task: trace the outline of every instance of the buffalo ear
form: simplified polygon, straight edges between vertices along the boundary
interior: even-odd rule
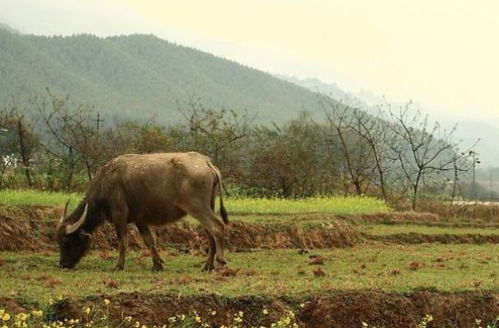
[[[72,224],[68,224],[66,227],[66,233],[67,235],[72,233],[79,229],[83,224],[85,221],[87,215],[88,209],[88,203],[87,203],[81,216],[76,222]]]

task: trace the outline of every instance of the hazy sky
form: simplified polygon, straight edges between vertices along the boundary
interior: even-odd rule
[[[365,89],[395,100],[413,99],[431,109],[437,117],[458,120],[467,116],[499,125],[499,18],[499,1],[439,0],[256,0],[186,0],[180,1],[148,0],[0,0],[0,20],[28,33],[41,34],[69,34],[85,32],[106,35],[139,33],[152,33],[166,39],[205,50],[269,72],[308,77],[317,77],[327,82],[336,82],[340,87],[352,91]]]

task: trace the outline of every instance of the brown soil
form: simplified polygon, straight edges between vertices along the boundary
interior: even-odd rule
[[[273,223],[265,224],[249,224],[241,222],[231,222],[227,232],[227,239],[228,247],[235,251],[242,251],[253,248],[315,248],[346,247],[353,246],[361,240],[358,232],[351,228],[350,224],[343,220],[332,220],[318,228],[306,227],[296,224]],[[35,251],[56,249],[55,231],[62,209],[42,206],[26,206],[16,207],[0,205],[0,251],[15,251],[22,250]],[[205,248],[207,244],[204,230],[199,227],[185,222],[181,222],[157,229],[158,242],[161,247],[174,245],[196,249]],[[117,244],[114,230],[110,224],[105,224],[94,233],[93,242],[95,248],[105,250],[115,248]],[[134,226],[130,226],[130,248],[143,248],[142,239]]]
[[[499,235],[466,234],[425,234],[411,232],[407,233],[399,233],[387,235],[376,235],[365,233],[361,234],[365,239],[370,240],[399,244],[411,244],[430,243],[453,244],[476,244],[495,243],[499,243]]]
[[[15,313],[15,314],[23,312],[27,312],[27,309],[18,301],[12,298],[4,297],[0,297],[0,309],[4,309],[5,310],[9,313]]]
[[[410,294],[401,294],[372,291],[363,291],[359,292],[334,292],[318,297],[304,299],[294,298],[283,298],[271,299],[267,297],[252,296],[233,298],[228,298],[214,295],[196,296],[155,295],[134,293],[111,296],[110,315],[115,321],[125,316],[131,316],[142,323],[162,325],[166,323],[167,318],[179,314],[191,315],[195,311],[213,326],[231,325],[234,315],[239,311],[244,311],[245,327],[264,325],[268,326],[286,314],[286,310],[293,310],[301,327],[362,327],[362,321],[372,326],[383,327],[415,327],[426,314],[431,314],[435,320],[428,327],[472,327],[476,319],[481,319],[483,323],[491,323],[499,312],[499,294],[474,292],[454,294],[423,291]],[[52,309],[57,319],[72,318],[84,318],[81,312],[83,306],[102,306],[104,296],[84,299],[68,299],[55,304]],[[263,308],[268,309],[269,315],[262,314]],[[217,311],[213,316],[212,311]]]
[[[32,206],[20,207],[6,206],[0,204],[0,251],[31,250],[35,250],[51,248],[55,246],[54,241],[54,232],[56,224],[56,218],[61,214],[61,209],[44,206]]]
[[[426,212],[420,212],[408,211],[406,212],[392,212],[371,214],[367,214],[361,215],[355,218],[356,221],[371,223],[433,223],[441,221],[445,221],[442,217],[437,214]]]

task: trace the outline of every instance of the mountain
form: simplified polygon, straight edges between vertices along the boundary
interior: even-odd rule
[[[0,23],[0,30],[2,30],[12,33],[20,34],[21,33],[17,30],[8,25],[1,22]]]
[[[172,122],[179,118],[178,108],[184,106],[194,99],[199,99],[203,106],[217,109],[224,108],[258,114],[260,121],[282,122],[294,117],[299,111],[308,110],[320,114],[317,95],[310,90],[282,80],[261,71],[193,49],[170,43],[151,35],[135,35],[100,38],[92,35],[79,35],[67,37],[22,35],[0,27],[0,105],[9,103],[14,97],[18,103],[34,95],[44,94],[46,88],[58,95],[69,94],[74,103],[94,106],[98,110],[113,118],[148,119],[154,116],[161,123]]]

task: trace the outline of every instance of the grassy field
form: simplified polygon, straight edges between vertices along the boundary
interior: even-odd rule
[[[296,296],[315,295],[332,290],[357,290],[374,289],[386,291],[407,292],[422,289],[429,289],[441,291],[499,290],[499,245],[421,245],[411,246],[368,244],[346,249],[314,250],[309,254],[300,254],[295,250],[265,250],[249,253],[229,253],[230,268],[237,271],[234,276],[225,276],[221,274],[200,272],[200,265],[205,257],[163,252],[163,256],[166,261],[165,271],[158,273],[150,272],[151,260],[135,251],[128,255],[126,271],[114,272],[115,257],[103,259],[97,251],[83,259],[77,270],[62,270],[57,267],[57,254],[21,254],[9,252],[1,254],[4,262],[0,269],[2,280],[0,287],[0,296],[16,296],[20,295],[45,305],[52,299],[65,297],[138,291],[149,293],[171,293],[180,295],[213,293],[226,296],[257,295],[277,296],[282,295]],[[324,266],[309,265],[311,254],[324,258]],[[324,271],[325,277],[315,277],[313,270],[319,267]]]
[[[264,199],[242,198],[230,198],[226,199],[226,206],[230,214],[295,214],[328,213],[349,215],[386,212],[391,210],[383,201],[374,198],[364,197],[319,197],[293,200],[283,199]],[[61,206],[69,199],[71,199],[71,203],[74,207],[81,199],[83,195],[74,193],[69,194],[58,192],[50,192],[27,190],[4,190],[0,192],[0,203],[11,205],[36,205]]]
[[[151,272],[151,258],[142,250],[128,252],[125,272],[115,271],[116,251],[93,250],[74,270],[62,270],[57,267],[58,253],[47,229],[43,232],[48,246],[42,251],[0,252],[0,302],[2,297],[20,300],[24,304],[35,304],[36,308],[49,309],[48,304],[61,299],[78,299],[102,295],[119,299],[123,293],[135,293],[141,297],[170,295],[198,297],[200,303],[205,295],[215,295],[229,299],[258,296],[267,299],[319,297],[336,293],[372,293],[382,292],[406,295],[420,291],[432,291],[438,297],[452,293],[475,292],[479,295],[499,292],[499,237],[499,227],[491,221],[478,218],[459,219],[442,217],[437,220],[412,218],[410,212],[405,219],[369,222],[369,217],[356,215],[392,212],[387,205],[377,199],[332,197],[297,200],[267,199],[227,199],[226,204],[232,222],[242,222],[237,234],[251,233],[254,240],[250,247],[232,247],[233,252],[228,251],[229,271],[204,273],[199,270],[206,257],[194,245],[165,243],[162,252],[165,271],[158,273]],[[9,211],[10,206],[27,205],[61,206],[70,197],[74,207],[82,195],[26,191],[1,191],[0,202],[9,205],[4,207],[5,213],[28,213],[20,211]],[[307,236],[324,238],[336,241],[349,234],[361,237],[341,246],[324,242],[320,247],[339,247],[335,248],[301,250],[289,248],[267,249],[274,247],[288,247],[285,242],[275,244],[263,241],[291,238],[290,226],[297,227],[295,240]],[[42,216],[39,234],[30,231],[29,237],[39,238],[46,223],[55,218]],[[310,263],[312,255],[319,258],[318,263]],[[328,229],[333,229],[336,234],[321,234]],[[198,224],[193,218],[187,218],[189,224]],[[494,236],[494,238],[478,238],[481,236]],[[36,218],[22,218],[28,222]],[[13,219],[6,217],[5,224]],[[373,215],[374,220],[379,220],[378,215]],[[199,327],[195,324],[184,327]]]
[[[42,191],[24,190],[0,190],[0,203],[17,206],[18,205],[32,205],[55,206],[63,206],[68,199],[70,199],[73,206],[76,206],[81,199],[82,195],[77,193],[49,192]]]

